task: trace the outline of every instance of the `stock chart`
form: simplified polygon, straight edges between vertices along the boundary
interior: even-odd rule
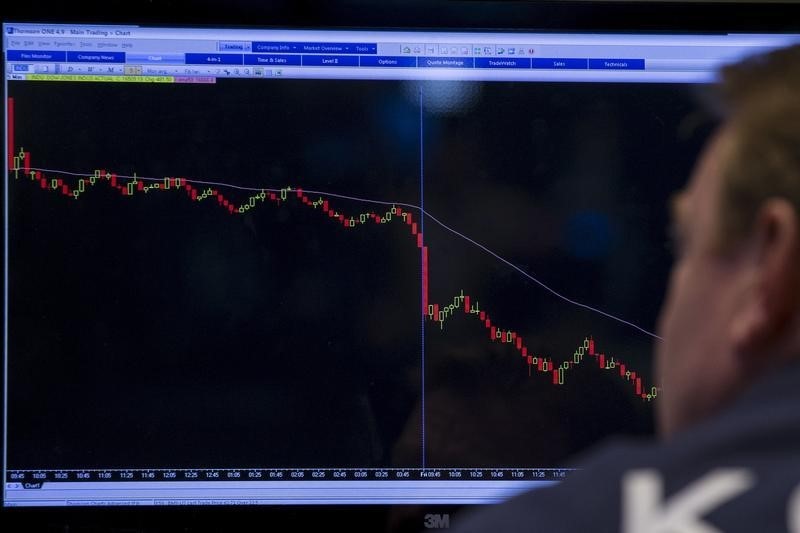
[[[177,471],[191,479],[197,472],[314,469],[319,471],[420,472],[432,469],[559,469],[571,455],[614,433],[648,433],[660,390],[652,377],[650,356],[670,258],[663,245],[668,196],[684,182],[700,140],[676,138],[691,104],[682,87],[670,85],[307,80],[222,80],[208,84],[10,82],[7,119],[8,169],[7,225],[9,426],[8,466],[10,470],[98,471],[115,473]]]

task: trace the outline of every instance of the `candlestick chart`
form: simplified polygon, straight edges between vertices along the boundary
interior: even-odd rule
[[[99,105],[71,137],[57,105],[40,104],[44,88],[15,92],[7,101],[7,148],[11,325],[40,335],[12,336],[8,349],[18,358],[31,353],[31,361],[10,366],[19,372],[54,360],[53,388],[96,414],[76,423],[79,434],[89,432],[87,424],[106,427],[140,443],[181,432],[163,463],[213,464],[213,450],[187,452],[195,439],[217,432],[227,436],[212,447],[226,449],[243,464],[302,465],[306,464],[431,466],[470,463],[469,455],[449,454],[438,436],[451,408],[464,414],[488,392],[480,387],[451,402],[453,391],[480,379],[502,381],[492,386],[524,392],[531,404],[510,407],[521,412],[562,409],[561,424],[601,397],[602,419],[623,425],[658,401],[660,392],[640,354],[654,339],[640,319],[620,312],[579,289],[584,279],[537,276],[537,265],[524,265],[518,246],[509,252],[487,232],[448,222],[481,205],[481,196],[437,186],[435,152],[457,151],[445,139],[458,119],[427,112],[422,88],[399,107],[393,133],[385,117],[351,143],[330,135],[321,143],[305,129],[315,111],[319,129],[335,133],[345,110],[320,119],[321,105],[303,113],[285,104],[295,97],[289,90],[254,118],[225,118],[222,125],[183,126],[192,106],[211,97],[191,94],[187,104],[174,97],[156,111],[137,95],[126,103],[146,109],[120,113],[115,120],[100,115],[111,106]],[[531,459],[489,454],[474,464],[521,464]],[[546,432],[547,423],[526,413],[520,437],[537,428]],[[69,437],[61,453],[72,460],[83,438]],[[128,98],[126,90],[102,88],[98,98]],[[348,132],[358,131],[370,110],[349,118]],[[72,101],[89,106],[85,93],[72,88]],[[457,212],[442,206],[447,195],[458,199]],[[137,403],[127,424],[119,409]],[[579,260],[591,284],[591,261]],[[111,467],[119,459],[98,458],[98,464]],[[34,436],[43,432],[30,425],[20,432]],[[556,464],[560,455],[554,452],[540,461]],[[381,102],[381,88],[364,96]],[[590,231],[586,239],[603,240],[604,234]],[[33,402],[43,406],[50,400],[40,394]],[[133,450],[130,461],[146,461]]]

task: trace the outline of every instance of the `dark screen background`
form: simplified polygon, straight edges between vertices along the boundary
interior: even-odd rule
[[[650,432],[653,407],[634,397],[630,384],[587,363],[568,373],[564,386],[552,386],[547,375],[528,376],[527,364],[509,346],[491,342],[478,322],[460,314],[443,329],[426,322],[422,369],[419,250],[402,224],[368,225],[348,230],[296,202],[260,205],[244,216],[231,216],[211,202],[191,203],[184,193],[150,193],[126,197],[100,183],[75,201],[21,178],[9,184],[8,468],[176,468],[398,466],[427,466],[562,466],[575,453],[611,434]],[[31,152],[33,167],[87,173],[99,168],[148,177],[178,176],[255,187],[294,187],[420,205],[420,125],[426,210],[446,224],[493,250],[566,296],[616,314],[653,331],[671,260],[665,248],[666,201],[685,181],[701,140],[682,136],[692,118],[689,85],[408,82],[378,81],[224,80],[212,85],[8,83],[16,108],[15,144]],[[564,361],[589,334],[608,355],[618,356],[650,379],[652,339],[631,328],[561,301],[483,251],[426,219],[425,238],[430,250],[430,300],[445,303],[462,290],[479,300],[499,326],[517,330],[536,353]],[[364,203],[330,199],[341,211],[360,213]],[[244,201],[248,194],[224,189],[231,200]]]

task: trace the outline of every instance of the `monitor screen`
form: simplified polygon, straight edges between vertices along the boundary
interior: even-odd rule
[[[685,183],[705,134],[692,95],[726,63],[799,40],[797,35],[769,33],[666,34],[292,29],[35,23],[4,22],[6,148],[4,191],[4,506],[474,504],[492,502],[569,477],[573,456],[610,435],[652,433],[652,412],[662,393],[650,367],[658,314],[672,258],[665,246],[668,198]]]

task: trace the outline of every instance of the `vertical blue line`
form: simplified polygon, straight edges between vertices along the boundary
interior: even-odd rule
[[[426,468],[425,418],[425,316],[423,312],[421,320],[421,423],[422,469]],[[424,152],[423,107],[422,90],[420,85],[419,92],[419,112],[420,144],[419,148],[420,156],[420,230],[424,238],[424,220],[425,216],[424,205]],[[421,273],[421,301],[424,301],[424,271],[422,271],[424,252],[423,248],[420,249]],[[423,247],[426,245],[423,240]]]
[[[8,427],[7,423],[8,417],[8,342],[9,278],[8,272],[9,262],[9,186],[10,170],[8,166],[8,143],[5,142],[5,154],[3,166],[5,170],[3,179],[4,209],[4,248],[3,281],[4,285],[3,310],[3,430],[2,491],[3,501],[6,501],[6,472],[8,468],[8,451],[7,441]],[[7,141],[9,135],[8,126],[8,80],[7,76],[4,80],[4,103],[5,115],[4,126],[5,138]],[[6,31],[6,25],[3,23],[3,35]]]

